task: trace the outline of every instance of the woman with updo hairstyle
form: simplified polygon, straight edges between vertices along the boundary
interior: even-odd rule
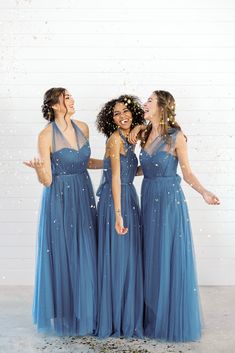
[[[143,242],[144,283],[144,332],[147,337],[168,341],[181,342],[198,340],[201,335],[202,323],[195,265],[193,243],[188,209],[184,194],[180,184],[181,179],[177,172],[178,162],[180,165],[184,180],[198,192],[199,192],[208,204],[219,205],[219,199],[203,187],[192,171],[188,160],[187,149],[187,140],[175,118],[175,101],[172,95],[166,91],[159,90],[153,92],[144,105],[144,117],[149,123],[135,127],[130,134],[129,139],[131,143],[136,143],[138,136],[141,140],[140,160],[144,177],[141,192],[141,219]]]
[[[143,117],[144,113],[139,101],[136,97],[129,95],[123,95],[106,103],[99,113],[97,119],[97,127],[107,138],[104,160],[104,170],[101,184],[97,194],[99,198],[98,207],[98,301],[97,336],[101,338],[112,336],[143,337],[142,323],[143,315],[143,283],[141,242],[140,229],[140,213],[137,194],[133,184],[133,180],[137,172],[138,163],[134,150],[134,146],[128,143],[127,138],[131,128],[144,122]]]
[[[39,223],[36,273],[33,309],[33,320],[40,332],[55,334],[61,336],[76,336],[93,334],[96,328],[97,298],[97,238],[96,233],[97,221],[95,199],[87,168],[102,168],[103,162],[98,160],[90,159],[89,130],[86,123],[71,118],[75,112],[74,105],[74,100],[70,93],[64,88],[51,88],[45,94],[42,109],[43,117],[49,122],[39,135],[38,140],[39,157],[24,163],[29,167],[34,168],[39,180],[44,186]]]

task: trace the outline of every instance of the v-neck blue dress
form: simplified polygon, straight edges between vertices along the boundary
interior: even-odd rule
[[[141,193],[141,221],[142,225],[144,250],[143,254],[144,266],[144,299],[145,303],[144,322],[145,335],[149,337],[169,341],[191,341],[199,339],[201,335],[201,319],[199,295],[197,283],[192,235],[188,210],[184,194],[180,184],[180,178],[177,174],[178,159],[174,154],[177,135],[182,132],[177,129],[171,129],[168,141],[163,137],[158,137],[146,148],[141,150],[140,160],[144,176]]]
[[[90,148],[89,143],[76,123],[72,121],[77,141],[77,149],[73,149],[58,127],[56,122],[52,122],[52,151],[51,155],[52,183],[49,187],[45,187],[43,193],[38,233],[37,260],[33,312],[33,320],[39,331],[63,336],[70,335],[85,335],[92,334],[96,327],[96,316],[97,280],[96,276],[97,266],[97,250],[96,223],[97,219],[94,194],[90,178],[86,168],[90,155]]]
[[[129,228],[127,235],[119,235],[115,229],[115,214],[112,190],[112,173],[110,157],[104,158],[104,170],[102,183],[97,193],[99,197],[98,207],[98,310],[97,329],[96,334],[101,338],[112,336],[137,337],[143,337],[143,284],[142,261],[142,250],[140,226],[140,214],[138,198],[133,182],[136,173],[138,161],[133,149],[133,145],[129,145],[119,129],[118,130],[124,142],[125,154],[120,154],[121,201],[121,207],[124,226]]]

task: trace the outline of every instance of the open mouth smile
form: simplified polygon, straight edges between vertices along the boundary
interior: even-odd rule
[[[129,122],[129,120],[128,119],[124,119],[119,122],[123,125]]]

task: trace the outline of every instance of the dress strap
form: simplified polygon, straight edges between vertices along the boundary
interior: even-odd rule
[[[87,139],[82,131],[79,127],[73,120],[74,119],[71,119],[71,123],[75,131],[78,138],[80,137],[78,136],[82,136],[84,140],[88,140]]]
[[[75,133],[77,148],[73,147],[60,129],[55,121],[52,122],[52,152],[54,152],[64,148],[70,148],[74,149],[78,151],[83,145],[87,143],[89,144],[88,140],[85,136],[81,129],[78,126],[72,119],[71,122]]]
[[[84,144],[89,143],[89,141],[80,128],[73,120],[72,118],[71,121],[71,122],[75,131],[76,135],[77,143],[79,150]]]
[[[69,142],[61,131],[56,122],[57,121],[54,121],[50,124],[52,124],[52,129],[53,133],[52,138],[52,152],[55,152],[61,149],[66,148],[71,148],[71,146],[69,143]]]
[[[173,128],[170,130],[171,142],[170,153],[173,153],[175,149],[176,142],[177,136],[180,130],[181,129]]]
[[[118,129],[119,134],[122,139],[124,143],[125,149],[128,150],[130,149],[131,145],[127,140],[126,138],[120,129]]]
[[[50,123],[52,127],[52,153],[55,152],[56,148],[55,137],[55,121],[53,121]]]

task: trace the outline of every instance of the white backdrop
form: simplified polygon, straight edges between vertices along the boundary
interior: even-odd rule
[[[74,95],[77,110],[76,118],[86,121],[90,126],[92,157],[103,158],[104,138],[97,134],[94,123],[98,110],[105,101],[122,93],[137,94],[143,101],[155,89],[168,89],[176,98],[178,120],[187,136],[192,168],[201,181],[221,198],[222,205],[218,207],[207,206],[200,196],[183,182],[189,205],[196,251],[200,285],[235,285],[235,214],[234,210],[235,182],[235,110],[235,5],[233,0],[196,0],[155,1],[121,0],[117,1],[45,0],[0,0],[0,44],[1,48],[0,114],[1,124],[0,157],[0,284],[32,284],[34,277],[34,259],[38,212],[42,187],[38,182],[33,171],[23,166],[22,161],[36,155],[36,137],[45,124],[40,112],[43,93],[52,86],[65,86]],[[91,174],[95,190],[99,184],[100,172],[94,170]],[[135,181],[138,191],[141,182],[140,178]]]

